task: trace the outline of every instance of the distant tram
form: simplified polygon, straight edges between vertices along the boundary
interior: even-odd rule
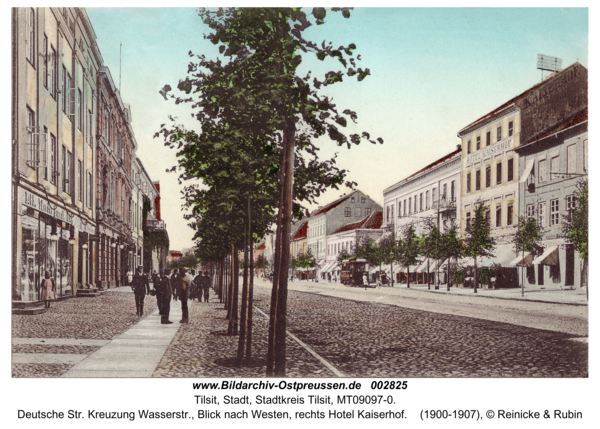
[[[363,276],[367,271],[367,264],[365,259],[353,259],[349,260],[342,261],[342,267],[340,275],[341,283],[345,285],[356,286],[363,286]]]

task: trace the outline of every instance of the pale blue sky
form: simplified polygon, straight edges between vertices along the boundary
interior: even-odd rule
[[[458,130],[539,81],[542,73],[536,69],[537,53],[560,57],[565,67],[577,61],[588,68],[588,9],[531,8],[509,9],[420,9],[362,8],[353,10],[350,20],[335,14],[329,14],[325,25],[308,29],[304,36],[319,43],[323,40],[332,41],[334,46],[354,42],[362,59],[360,67],[371,69],[371,76],[358,84],[355,79],[330,87],[330,93],[341,110],[349,108],[357,111],[359,118],[357,129],[385,139],[384,145],[362,144],[351,149],[339,148],[326,138],[320,144],[323,157],[339,152],[339,166],[350,170],[349,178],[358,182],[359,188],[379,202],[383,202],[382,190],[454,149],[460,142],[456,135]],[[119,80],[119,44],[123,42],[122,55],[122,99],[132,106],[133,126],[139,146],[138,153],[153,179],[161,181],[163,213],[174,250],[192,246],[192,233],[182,218],[180,195],[176,175],[164,171],[175,163],[175,151],[168,149],[153,135],[172,113],[188,124],[189,110],[164,101],[157,91],[168,82],[173,88],[186,73],[190,50],[210,56],[216,55],[218,48],[202,39],[207,30],[193,8],[119,9],[87,8],[88,13],[98,37],[97,41],[106,65],[110,68],[115,82]],[[304,54],[301,73],[312,70],[314,76],[339,67],[335,61],[322,63]],[[332,191],[320,198],[320,204],[325,204],[348,190]]]

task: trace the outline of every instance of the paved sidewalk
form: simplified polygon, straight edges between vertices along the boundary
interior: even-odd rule
[[[175,323],[168,325],[161,325],[158,308],[135,325],[115,338],[95,352],[89,355],[75,365],[62,375],[63,378],[78,378],[83,377],[106,378],[114,377],[119,378],[152,377],[158,365],[181,325],[178,323],[182,316],[180,301],[171,301],[170,320]],[[129,287],[123,287],[123,292],[132,291]],[[193,305],[191,301],[187,301],[190,309]]]

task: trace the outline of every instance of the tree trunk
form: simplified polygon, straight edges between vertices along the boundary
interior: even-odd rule
[[[238,335],[238,308],[239,270],[239,261],[236,253],[235,247],[232,246],[232,284],[230,301],[231,303],[231,308],[229,321],[228,328],[228,335]]]
[[[222,294],[223,274],[224,260],[220,260],[219,263],[219,272],[218,277],[217,292],[221,303],[223,302],[222,298]]]
[[[523,266],[522,269],[522,283],[521,287],[522,291],[522,297],[524,297],[524,278],[525,266]],[[524,248],[522,251],[522,258],[521,262],[524,263]]]
[[[478,276],[477,261],[477,257],[474,257],[474,293],[477,293],[478,283]]]
[[[407,288],[410,288],[410,269],[408,265],[407,266]]]
[[[390,269],[391,283],[391,287],[395,286],[394,285],[393,272],[393,260],[390,264]]]
[[[428,289],[430,289],[430,280],[429,271],[430,269],[429,258],[427,258],[427,279]]]
[[[289,240],[292,200],[293,171],[295,135],[295,124],[288,124],[284,131],[282,172],[283,174],[281,196],[278,215],[278,240],[276,244],[275,255],[277,272],[274,277],[272,303],[269,327],[269,340],[267,362],[267,376],[285,377],[285,349],[287,298],[287,289],[289,257]]]
[[[246,341],[247,313],[248,289],[248,276],[249,272],[248,268],[249,264],[248,260],[249,258],[249,251],[248,246],[251,245],[250,228],[251,218],[250,201],[248,198],[248,230],[246,234],[244,250],[244,267],[243,276],[242,299],[240,318],[240,332],[238,344],[237,359],[237,365],[241,365],[244,357],[245,341]]]
[[[232,311],[233,305],[232,300],[234,276],[233,278],[234,264],[234,257],[235,250],[232,244],[232,251],[231,251],[229,268],[230,272],[229,286],[227,292],[227,311],[226,320],[230,320],[232,316]]]
[[[250,362],[251,358],[252,337],[253,323],[253,290],[254,268],[254,259],[253,244],[251,239],[250,255],[250,259],[251,263],[250,268],[251,269],[250,274],[248,291],[247,330],[246,353],[245,359]],[[250,237],[252,237],[252,231],[250,228]]]

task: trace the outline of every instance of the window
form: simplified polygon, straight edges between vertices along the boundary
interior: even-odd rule
[[[62,149],[61,165],[62,175],[62,191],[68,193],[68,178],[66,172],[67,174],[67,153],[66,148],[63,144]]]
[[[397,210],[398,215],[396,216],[401,217],[402,215],[402,210],[401,212],[402,205],[402,201],[399,201],[398,204],[398,212]],[[367,215],[366,212],[365,210],[365,215]]]
[[[86,135],[85,137],[88,143],[88,147],[93,147],[93,119],[92,114],[90,109],[88,109],[88,111],[86,121],[87,126],[86,127]]]
[[[63,64],[62,71],[61,91],[62,105],[62,109],[64,113],[66,112],[67,98],[67,76],[66,69]]]
[[[355,217],[360,218],[362,213],[361,213],[362,211],[360,207],[359,208],[355,208]],[[393,215],[393,206],[392,208],[392,217]]]
[[[48,166],[46,165],[45,169],[44,167],[43,175],[45,180],[48,180]],[[47,136],[48,134],[48,130],[46,126],[44,126],[44,136]]]
[[[403,204],[403,216],[406,216],[407,212],[406,208],[407,206],[406,202],[407,203],[406,199],[404,199]],[[409,200],[409,205],[410,203],[410,198]],[[410,214],[410,210],[409,208],[409,212]]]
[[[78,172],[79,192],[79,201],[83,201],[84,186],[83,179],[84,181],[83,168],[82,162],[81,160],[77,160],[78,164]]]
[[[346,207],[345,210],[345,217],[351,217],[351,209],[350,207]]]
[[[501,126],[497,128],[497,142],[500,142],[502,139],[502,128]]]
[[[512,226],[513,222],[513,204],[508,204],[507,209],[507,223],[506,221],[507,226]]]
[[[466,184],[466,192],[469,193],[471,192],[471,172],[467,173]]]
[[[513,166],[514,161],[512,158],[508,160],[507,182],[508,180],[509,182],[513,180]]]
[[[490,146],[491,144],[491,133],[489,130],[486,134],[486,146]]]
[[[499,161],[496,165],[496,184],[498,185],[502,183],[502,163],[500,162]]]
[[[79,130],[83,131],[84,129],[84,107],[82,93],[80,89],[78,89],[78,95],[77,93],[78,99],[77,98],[78,108],[78,112],[79,116],[78,121],[78,126]]]
[[[56,53],[55,49],[50,45],[50,49],[48,61],[48,66],[47,70],[48,76],[47,75],[48,85],[48,89],[52,97],[56,99],[57,83],[57,75],[56,77],[57,69],[56,64],[57,60]]]
[[[391,209],[391,217],[393,221],[394,213],[394,207],[392,204]]]
[[[68,95],[66,101],[68,103],[66,106],[66,113],[69,117],[70,120],[74,120],[74,117],[76,112],[76,108],[75,104],[76,102],[74,88],[74,83],[70,75],[67,72],[67,81],[66,86]]]
[[[92,193],[93,195],[92,188],[93,190],[92,176],[91,172],[87,172],[87,193],[88,191],[87,199],[87,203],[88,207],[92,208]]]
[[[491,166],[487,166],[486,169],[486,188],[492,187],[491,186]]]
[[[509,121],[508,126],[508,137],[513,136],[513,121]]]
[[[429,191],[426,191],[426,195],[425,199],[426,209],[429,209],[430,208],[429,201]]]
[[[489,229],[491,225],[491,212],[489,206],[487,209],[486,207],[485,219],[486,223],[486,227]]]
[[[544,202],[540,202],[542,203],[538,203],[538,225],[542,227],[546,225],[546,203]]]
[[[575,209],[575,199],[574,195],[568,195],[566,198],[566,211],[569,212],[574,209]]]
[[[355,197],[351,197],[351,203],[355,203]]]
[[[422,211],[423,211],[423,193],[420,193],[419,202],[419,210]]]
[[[470,139],[467,143],[467,154],[470,154],[471,152],[471,143]]]
[[[469,231],[471,226],[471,214],[470,212],[466,212],[465,217],[466,215],[465,226],[465,230]]]
[[[371,213],[371,208],[365,208],[365,216],[369,216]]]
[[[417,195],[415,195],[414,198],[414,213],[417,213],[418,212],[417,207]]]
[[[409,205],[408,213],[411,214],[412,212],[412,197],[409,197],[408,201]]]
[[[577,170],[576,165],[576,145],[574,144],[567,147],[567,173],[570,174],[576,173]]]
[[[479,191],[481,188],[481,170],[477,170],[476,173],[475,181],[476,183],[476,191]]]
[[[501,206],[497,206],[496,211],[496,227],[501,227],[501,224],[502,210]]]
[[[527,204],[527,211],[526,209],[527,218],[533,218],[535,213],[534,212],[534,206],[533,204],[529,204],[528,206]]]
[[[37,168],[39,165],[39,128],[35,126],[36,121],[35,117],[35,113],[32,109],[27,106],[27,128],[26,126],[27,134],[27,158],[26,162],[29,167],[33,168]]]
[[[481,146],[481,137],[479,136],[477,136],[476,141],[476,150],[480,150]]]
[[[444,200],[444,203],[447,197],[447,184],[445,184],[443,185],[442,194],[442,200]]]
[[[57,171],[56,170],[57,143],[55,135],[50,134],[50,155],[49,159],[50,179],[49,179],[51,183],[56,184]]]
[[[451,189],[451,201],[455,201],[455,180],[451,181]]]
[[[544,159],[539,161],[539,181],[540,183],[546,181],[546,160]]]
[[[42,56],[43,54],[41,65],[42,63],[42,68],[41,72],[42,74],[43,84],[45,88],[48,88],[48,72],[47,74],[48,66],[48,39],[46,35],[44,33],[42,48]]]
[[[550,201],[551,205],[550,220],[550,225],[552,226],[557,225],[560,223],[559,218],[559,201],[558,199],[554,199]]]
[[[35,12],[33,8],[28,8],[26,11],[26,57],[29,62],[35,67],[35,53],[36,35],[36,31]]]
[[[366,198],[365,197],[361,197],[361,203],[364,204],[366,203]]]
[[[389,205],[386,209],[386,220],[389,225],[390,222],[390,209]]]

